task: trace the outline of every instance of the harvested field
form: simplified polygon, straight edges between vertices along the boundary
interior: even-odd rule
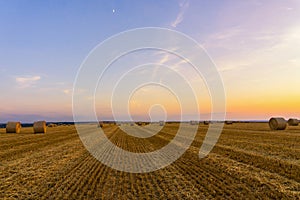
[[[290,127],[282,131],[271,131],[267,123],[235,123],[231,125],[225,125],[221,137],[211,153],[206,158],[199,160],[198,153],[208,126],[201,124],[195,139],[191,146],[184,155],[171,165],[155,172],[139,174],[121,172],[108,167],[102,164],[90,155],[88,151],[84,148],[77,134],[74,126],[60,126],[49,128],[46,134],[33,134],[32,128],[23,128],[20,134],[6,134],[4,129],[0,129],[0,199],[10,198],[15,199],[130,199],[244,199],[300,199],[300,127]],[[148,138],[137,138],[127,135],[115,125],[103,127],[104,131],[111,141],[124,149],[134,152],[149,152],[165,146],[176,133],[178,124],[166,124],[158,134]],[[128,130],[132,127],[128,125]]]

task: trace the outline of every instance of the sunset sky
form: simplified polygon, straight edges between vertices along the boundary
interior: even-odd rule
[[[229,0],[219,1],[176,0],[172,1],[120,1],[15,1],[11,1],[0,1],[0,106],[0,122],[11,120],[18,120],[25,122],[42,119],[50,121],[72,121],[72,91],[78,69],[89,53],[97,45],[113,35],[133,28],[158,27],[179,31],[191,37],[203,46],[215,64],[223,80],[226,96],[227,118],[237,120],[267,120],[272,116],[295,117],[300,119],[300,0],[286,0],[262,1],[258,0],[244,1]],[[174,95],[168,91],[152,85],[141,88],[133,94],[127,107],[123,107],[122,92],[117,92],[113,104],[119,106],[117,113],[128,108],[134,119],[146,119],[149,112],[156,119],[162,118],[165,109],[168,113],[169,119],[176,119],[180,113],[179,105]],[[144,51],[128,56],[127,60],[116,62],[106,74],[106,85],[114,84],[126,69],[126,64],[142,65],[144,61],[173,67],[180,62],[167,53]],[[192,81],[199,103],[200,110],[192,110],[184,119],[192,119],[195,113],[199,111],[203,119],[209,117],[210,108],[209,93],[201,76],[197,78],[187,64],[181,62],[177,67],[179,73],[184,73],[187,78]],[[147,68],[137,70],[129,73],[118,90],[125,91],[128,82],[139,78],[139,70],[146,71],[153,80],[168,81],[172,84],[178,83],[175,75],[162,67],[154,65]],[[111,119],[110,100],[104,94],[109,94],[109,86],[105,91],[98,91],[96,97],[96,107],[103,119]]]

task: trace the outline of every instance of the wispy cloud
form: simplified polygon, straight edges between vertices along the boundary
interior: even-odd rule
[[[71,91],[70,89],[67,89],[63,90],[63,93],[68,95],[69,93],[70,95]]]
[[[290,11],[294,10],[294,8],[290,7],[283,7],[283,9]]]
[[[242,41],[248,37],[249,37],[249,33],[248,35],[241,27],[232,27],[230,28],[224,29],[214,33],[207,37],[204,41],[202,45],[206,48],[208,49],[211,48],[230,48],[230,47],[238,45],[237,43]]]
[[[239,27],[235,27],[225,30],[222,31],[212,35],[213,36],[211,36],[213,40],[219,40],[230,39],[239,35],[243,32],[243,31],[244,30]]]
[[[157,64],[158,63],[153,70],[152,77],[152,79],[156,79],[154,78],[157,77],[157,73],[159,69],[161,66],[162,65],[167,64],[165,63],[169,61],[169,54],[164,52],[162,55],[161,53],[162,57],[158,60]]]
[[[184,15],[189,6],[189,2],[190,1],[186,0],[184,1],[179,4],[180,8],[179,13],[178,13],[176,18],[171,24],[172,27],[176,28],[178,24],[179,24],[183,21],[184,17]]]
[[[17,83],[19,88],[24,88],[31,87],[35,85],[37,81],[38,81],[42,78],[39,76],[19,76],[21,77],[16,77],[16,83]]]
[[[161,64],[165,64],[168,60],[169,62],[169,55],[167,52],[159,61],[158,63]]]
[[[243,69],[251,67],[251,65],[252,63],[248,61],[249,62],[244,62],[244,63],[240,61],[236,61],[238,60],[231,62],[227,61],[229,62],[222,62],[221,60],[217,66],[219,66],[217,70],[220,72],[230,72],[234,71],[243,70]]]

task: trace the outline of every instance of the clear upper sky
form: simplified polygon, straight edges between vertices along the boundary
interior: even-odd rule
[[[204,47],[215,63],[222,77],[226,91],[228,119],[267,119],[271,116],[300,117],[300,0],[273,1],[265,0],[238,1],[234,0],[216,1],[201,1],[195,0],[177,1],[127,1],[123,0],[97,1],[27,1],[1,0],[0,5],[0,104],[0,122],[5,122],[9,120],[20,120],[24,122],[29,122],[39,119],[44,119],[54,121],[67,121],[72,120],[72,87],[79,67],[90,51],[98,44],[113,35],[134,28],[149,27],[164,27],[182,32],[193,38]],[[141,110],[143,98],[148,95],[150,100],[144,103],[146,108],[150,108],[156,102],[150,98],[155,93],[160,95],[162,104],[167,104],[163,99],[168,99],[169,95],[153,87],[146,91],[144,90],[132,97],[129,107],[137,119],[150,110]],[[159,63],[172,65],[171,57],[161,53],[151,59]],[[176,103],[169,102],[169,108],[164,108],[170,112],[170,119],[175,118],[179,114]],[[110,112],[104,110],[108,109],[100,99],[96,102],[104,118],[110,118]],[[210,111],[206,93],[203,93],[202,111],[205,117]],[[151,114],[159,119],[161,110]],[[115,73],[112,69],[111,76]]]

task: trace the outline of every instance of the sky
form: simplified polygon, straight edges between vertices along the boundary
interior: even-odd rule
[[[147,27],[159,27],[182,32],[195,40],[203,47],[214,63],[222,79],[226,96],[226,118],[236,120],[267,120],[272,116],[279,116],[300,118],[300,94],[299,90],[300,80],[300,1],[296,0],[262,0],[240,1],[233,0],[215,1],[179,0],[161,1],[157,0],[145,1],[106,0],[100,1],[39,1],[35,0],[23,1],[7,1],[1,0],[0,5],[0,122],[15,120],[26,122],[43,119],[50,121],[73,121],[72,104],[73,86],[80,66],[95,47],[112,36],[131,29]],[[192,97],[183,93],[181,100],[169,88],[153,84],[135,88],[134,93],[126,89],[143,78],[170,85],[180,91],[185,91],[183,76],[187,79],[198,101],[197,106],[189,106],[183,119],[198,119],[196,115],[200,114],[200,119],[210,118],[211,109],[210,92],[207,87],[204,77],[198,76],[189,65],[170,53],[150,50],[142,50],[116,61],[109,69],[97,87],[94,98],[87,95],[87,103],[95,103],[95,109],[99,119],[111,119],[114,112],[121,120],[128,112],[134,120],[156,120],[161,119],[178,120],[182,114],[180,105],[191,105]],[[129,71],[133,66],[148,64],[139,68]],[[85,115],[83,108],[80,114]]]

